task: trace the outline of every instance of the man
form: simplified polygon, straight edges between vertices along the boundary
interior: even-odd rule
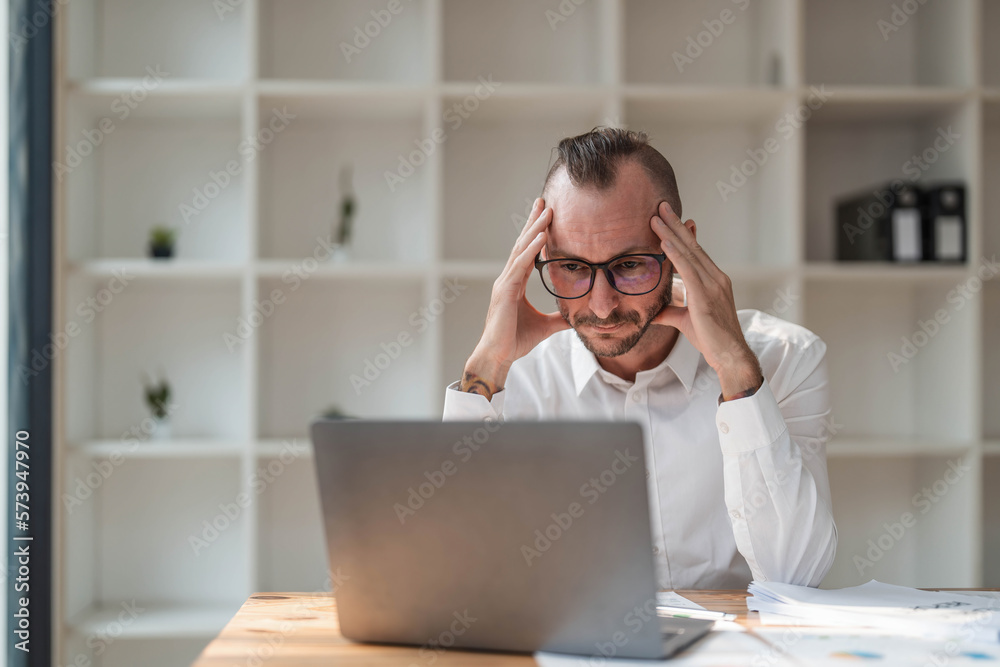
[[[824,341],[804,328],[754,310],[736,311],[731,282],[697,243],[695,221],[680,222],[681,204],[672,167],[642,133],[599,127],[587,134],[562,140],[542,191],[494,288],[482,338],[466,363],[463,379],[446,388],[444,419],[632,419],[644,424],[655,558],[661,588],[742,588],[752,579],[817,586],[832,564],[837,541],[825,461],[825,423],[830,411]],[[556,296],[560,313],[542,314],[525,299],[526,284],[537,267],[547,289]],[[674,269],[686,286],[686,308],[670,303]]]

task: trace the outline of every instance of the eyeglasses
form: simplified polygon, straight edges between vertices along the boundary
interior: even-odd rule
[[[544,286],[554,296],[561,299],[574,299],[583,297],[590,292],[593,287],[597,269],[601,270],[613,288],[623,294],[631,296],[637,296],[651,292],[659,285],[662,275],[662,264],[666,258],[665,252],[657,254],[627,254],[615,257],[604,263],[592,263],[572,258],[561,258],[549,260],[542,260],[537,257],[534,264],[540,275]]]

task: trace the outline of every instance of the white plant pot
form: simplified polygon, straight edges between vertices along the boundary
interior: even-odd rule
[[[350,261],[352,254],[350,244],[333,244],[333,248],[330,253],[327,259],[327,262],[332,263],[345,263]]]
[[[154,425],[150,438],[152,440],[170,440],[172,433],[172,425],[169,417],[160,419],[153,417]]]

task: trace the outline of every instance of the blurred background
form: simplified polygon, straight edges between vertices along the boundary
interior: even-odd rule
[[[674,166],[686,216],[698,222],[699,242],[734,282],[738,307],[762,310],[808,327],[827,342],[834,402],[826,441],[840,549],[825,588],[878,580],[913,586],[1000,586],[1000,490],[987,482],[1000,476],[1000,288],[995,254],[1000,248],[1000,41],[1000,0],[838,0],[74,0],[54,5],[55,331],[68,334],[54,359],[56,617],[61,665],[83,655],[98,665],[186,665],[254,591],[326,591],[329,586],[307,426],[316,415],[435,418],[482,330],[492,286],[540,188],[558,140],[605,124],[642,130]],[[529,297],[541,310],[556,309],[535,276]],[[120,620],[130,603],[144,610]]]

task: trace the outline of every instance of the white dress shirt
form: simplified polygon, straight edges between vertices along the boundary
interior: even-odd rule
[[[633,383],[604,370],[572,329],[557,332],[511,366],[504,388],[491,398],[459,390],[459,381],[446,387],[444,420],[477,420],[598,419],[638,421],[643,427],[653,540],[659,587],[666,589],[743,589],[752,579],[817,586],[833,563],[837,540],[830,495],[825,452],[830,408],[824,341],[807,329],[756,310],[739,310],[738,315],[746,341],[758,358],[766,381],[754,395],[718,404],[720,382],[699,351],[680,333],[666,359],[655,368],[638,372]]]

